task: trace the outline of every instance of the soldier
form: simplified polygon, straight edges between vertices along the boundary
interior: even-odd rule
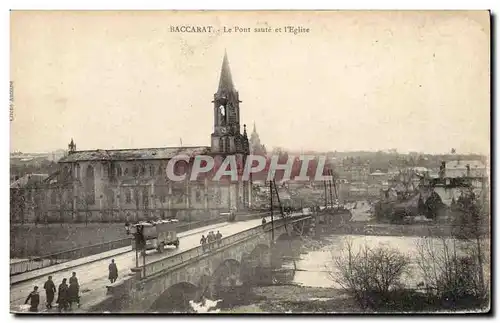
[[[213,232],[214,231],[210,231],[207,237],[209,248],[210,249],[214,248],[213,247],[213,245],[215,241],[215,236]]]
[[[111,283],[114,283],[118,277],[118,270],[114,260],[113,258],[109,266],[109,275],[108,277]]]
[[[40,299],[39,293],[38,290],[38,286],[34,286],[34,290],[29,294],[25,302],[26,305],[30,300],[30,307],[29,311],[32,312],[37,312]]]
[[[217,233],[215,237],[218,244],[218,247],[220,247],[221,243],[222,235],[218,230]]]
[[[47,309],[51,309],[52,307],[52,303],[54,299],[55,291],[56,293],[56,288],[54,283],[52,280],[52,276],[49,276],[47,281],[45,282],[44,287],[44,288],[46,292],[46,305]]]
[[[72,308],[72,304],[75,302],[77,303],[78,307],[80,307],[79,286],[78,280],[74,271],[71,276],[69,280],[70,286],[69,284],[68,293],[68,298],[70,310]]]
[[[206,250],[206,246],[207,240],[205,236],[203,234],[202,237],[200,241],[200,243],[202,246],[202,250],[204,251]]]
[[[68,286],[66,283],[67,279],[65,278],[64,278],[59,286],[58,291],[58,298],[56,302],[57,304],[58,302],[59,311],[62,312],[62,311],[67,309],[68,301]]]

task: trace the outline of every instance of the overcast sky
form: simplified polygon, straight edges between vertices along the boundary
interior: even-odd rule
[[[269,148],[277,146],[297,150],[381,150],[395,148],[402,152],[415,151],[442,153],[454,148],[460,153],[489,153],[490,96],[489,23],[487,12],[323,12],[227,13],[105,12],[13,12],[11,18],[11,79],[14,83],[14,120],[11,124],[11,151],[37,152],[65,149],[72,137],[80,150],[179,146],[181,137],[184,146],[209,146],[213,123],[213,95],[217,88],[223,55],[226,48],[234,82],[240,94],[241,124],[246,123],[250,131],[254,121],[262,142]],[[283,27],[288,25],[308,27],[311,32],[295,35],[288,33],[171,33],[170,26],[186,25],[212,25],[216,31],[224,27]]]

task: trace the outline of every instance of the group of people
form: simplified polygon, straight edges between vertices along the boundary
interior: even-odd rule
[[[206,238],[203,234],[202,237],[200,241],[201,246],[202,244],[203,251],[206,251],[207,249],[211,250],[209,249],[215,248],[215,246],[216,242],[219,247],[222,239],[222,235],[218,230],[216,235],[213,231],[210,231]]]
[[[74,271],[69,279],[69,286],[67,283],[67,278],[64,278],[57,290],[51,276],[49,276],[43,287],[45,289],[46,297],[46,307],[48,310],[52,309],[56,291],[57,293],[57,298],[56,303],[60,312],[71,310],[75,302],[79,308],[80,307],[79,284],[78,279],[75,272]],[[30,312],[38,312],[38,307],[40,303],[40,295],[38,290],[38,286],[34,286],[34,289],[30,293],[25,301],[25,305],[30,301]],[[112,284],[118,279],[118,270],[113,258],[109,266],[109,274],[108,278]]]
[[[64,311],[71,310],[74,303],[76,303],[80,308],[79,284],[78,279],[74,271],[69,279],[69,286],[67,283],[67,278],[63,279],[57,290],[51,276],[49,276],[43,287],[46,293],[46,305],[47,309],[52,309],[52,304],[54,300],[55,294],[57,291],[57,298],[56,302],[58,305],[59,311]],[[34,286],[34,288],[25,301],[25,305],[30,301],[30,312],[38,312],[38,308],[40,301],[40,296],[38,290],[38,286]]]

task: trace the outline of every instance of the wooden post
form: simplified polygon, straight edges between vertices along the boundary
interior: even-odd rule
[[[327,208],[328,204],[327,192],[326,181],[324,181],[324,187],[325,203],[325,209]]]
[[[136,268],[140,267],[139,266],[139,261],[138,252],[138,248],[137,239],[135,244],[136,258]]]
[[[272,242],[274,242],[274,227],[273,210],[273,196],[272,181],[269,181],[270,195],[270,209],[271,217],[272,235]]]
[[[328,173],[332,178],[329,182],[329,188],[330,196],[330,200],[332,204],[333,207],[333,194],[332,189],[333,176],[333,172],[330,170],[328,170]]]
[[[142,251],[143,259],[143,278],[147,277],[146,276],[146,267],[145,269],[146,263],[146,246],[144,246],[144,250]]]

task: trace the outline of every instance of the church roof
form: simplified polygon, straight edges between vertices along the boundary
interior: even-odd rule
[[[200,146],[198,147],[173,147],[155,148],[133,149],[103,150],[99,150],[77,151],[68,155],[60,160],[59,163],[68,163],[80,161],[120,161],[143,160],[157,160],[170,159],[176,156],[182,155],[195,156],[210,153],[210,147]]]
[[[233,83],[227,55],[227,52],[225,52],[221,69],[220,79],[219,82],[218,93],[229,92],[234,92],[235,88]]]
[[[28,174],[24,176],[15,181],[15,182],[11,183],[11,188],[22,188],[33,185],[34,184],[43,182],[49,175],[47,174]]]

